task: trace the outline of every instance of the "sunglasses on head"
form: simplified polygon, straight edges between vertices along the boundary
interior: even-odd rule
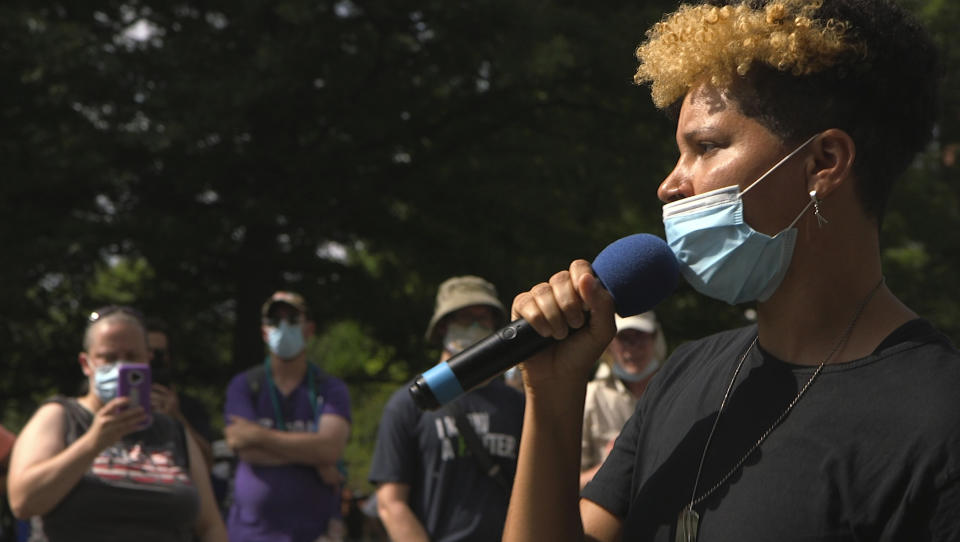
[[[87,324],[89,326],[102,319],[113,314],[120,313],[128,315],[133,317],[142,324],[145,320],[143,314],[135,308],[124,305],[108,305],[99,308],[93,311],[89,314]]]
[[[271,327],[279,327],[283,321],[291,325],[301,324],[304,320],[304,316],[299,313],[295,314],[277,315],[271,315],[264,318],[263,321],[264,325]]]

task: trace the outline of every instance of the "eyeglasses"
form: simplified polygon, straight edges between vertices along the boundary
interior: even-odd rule
[[[268,327],[279,327],[284,321],[289,325],[296,325],[302,323],[304,320],[304,316],[298,313],[298,314],[268,316],[262,320],[264,325]]]
[[[126,314],[133,317],[142,324],[144,324],[145,319],[142,313],[136,309],[132,307],[124,305],[107,305],[92,311],[88,317],[87,325],[89,326],[100,320],[112,314],[119,313]]]

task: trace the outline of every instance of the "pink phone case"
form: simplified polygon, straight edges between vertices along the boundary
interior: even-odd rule
[[[147,422],[142,426],[145,427],[152,422],[151,397],[151,369],[148,364],[140,363],[120,363],[118,370],[118,396],[129,397],[131,405],[140,405],[147,414]]]

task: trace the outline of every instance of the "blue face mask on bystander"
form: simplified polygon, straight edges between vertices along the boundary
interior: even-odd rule
[[[270,351],[282,360],[291,360],[297,357],[305,348],[305,342],[302,329],[300,324],[291,324],[285,320],[281,320],[278,326],[268,328],[267,340]]]
[[[644,369],[637,373],[628,372],[620,363],[615,361],[611,364],[613,373],[616,377],[625,382],[632,383],[640,382],[647,378],[657,371],[661,365],[660,361],[653,359],[647,365]]]
[[[105,404],[117,396],[120,362],[115,362],[102,365],[94,369],[94,391],[98,398]]]

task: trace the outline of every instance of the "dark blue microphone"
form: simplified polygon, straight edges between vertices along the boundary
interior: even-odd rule
[[[542,337],[525,319],[518,319],[446,361],[440,363],[416,378],[410,386],[409,391],[416,405],[423,410],[434,410],[482,384],[555,342],[552,337]],[[635,234],[620,239],[610,244],[599,253],[592,264],[594,273],[613,298],[616,312],[623,317],[639,314],[652,308],[676,289],[679,277],[679,267],[676,257],[665,241],[651,234]]]

